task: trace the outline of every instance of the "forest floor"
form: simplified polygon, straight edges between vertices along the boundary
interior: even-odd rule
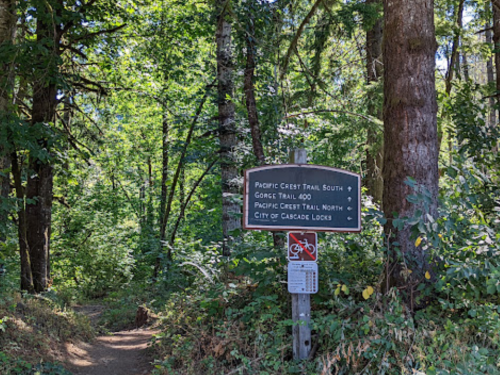
[[[67,357],[65,359],[68,369],[76,375],[143,375],[150,374],[153,368],[148,350],[148,343],[152,337],[158,331],[148,328],[114,332],[96,337],[91,343],[77,342],[79,343],[67,343],[66,348]],[[88,316],[95,328],[99,319],[105,307],[99,305],[88,305],[86,306],[78,306],[73,309],[77,312],[82,313]]]

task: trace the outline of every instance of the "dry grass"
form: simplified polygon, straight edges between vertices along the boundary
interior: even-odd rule
[[[0,345],[1,351],[11,358],[21,358],[30,363],[61,361],[64,357],[64,343],[69,341],[82,340],[90,340],[94,335],[88,318],[75,313],[71,310],[63,310],[58,307],[50,300],[43,297],[31,297],[23,298],[18,293],[10,295],[0,303],[0,317],[3,321],[3,330],[0,330]]]

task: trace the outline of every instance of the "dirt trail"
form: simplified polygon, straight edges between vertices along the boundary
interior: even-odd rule
[[[75,344],[71,343],[66,345],[67,356],[66,361],[68,369],[76,375],[143,375],[150,374],[153,367],[150,363],[151,359],[147,352],[147,345],[153,334],[157,332],[149,329],[139,329],[135,330],[115,332],[111,335],[99,336],[90,343],[79,343]],[[75,311],[86,314],[90,318],[92,323],[96,324],[103,310],[103,306],[84,306],[75,308]]]

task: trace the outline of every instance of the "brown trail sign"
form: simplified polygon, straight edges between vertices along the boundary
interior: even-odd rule
[[[294,232],[296,233],[288,232],[288,261],[317,261],[318,252],[317,249],[317,234],[313,232],[314,233],[304,233]]]
[[[290,165],[269,165],[245,170],[245,181],[243,227],[248,230],[299,231],[288,234],[288,288],[292,296],[292,318],[295,323],[292,328],[293,336],[293,358],[300,360],[309,358],[311,350],[310,303],[310,295],[318,292],[318,266],[316,262],[318,255],[316,232],[361,232],[361,178],[359,174],[330,167],[317,165],[307,165],[307,157],[305,149],[297,149],[290,152]]]
[[[361,231],[360,198],[360,175],[355,173],[321,165],[291,164],[287,165],[269,165],[245,170],[244,216],[243,223],[245,229],[299,231],[318,231],[357,232]]]

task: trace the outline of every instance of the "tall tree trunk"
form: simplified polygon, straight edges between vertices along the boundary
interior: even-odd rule
[[[500,0],[492,0],[493,16],[493,38],[495,54],[495,58],[496,84],[496,93],[495,91],[497,110],[500,110]],[[498,143],[493,150],[498,153]]]
[[[495,98],[490,96],[489,101],[489,106],[488,127],[493,128],[496,124],[496,117]],[[487,80],[489,85],[495,87],[496,85],[494,74],[493,60],[491,56],[489,56],[486,61],[487,75]],[[492,51],[494,48],[492,34],[489,21],[486,25],[485,39],[486,43],[491,46]],[[490,4],[486,2],[487,11],[490,7]]]
[[[166,109],[164,105],[163,109],[162,132],[162,163],[161,186],[160,209],[159,213],[160,233],[159,252],[155,262],[153,277],[155,279],[157,278],[161,265],[161,258],[162,250],[166,240],[166,231],[168,216],[166,212],[168,188],[167,184],[168,178],[169,149],[170,145],[169,130],[169,126]]]
[[[459,66],[459,54],[460,36],[463,26],[463,16],[464,4],[465,0],[460,0],[458,7],[456,10],[456,27],[453,38],[451,55],[448,70],[446,74],[445,83],[445,91],[448,96],[451,94],[452,84],[454,73],[456,69],[458,75],[460,71],[456,68]]]
[[[366,170],[365,184],[368,190],[368,194],[372,196],[376,202],[382,203],[383,189],[383,179],[382,175],[383,161],[383,137],[372,123],[368,129],[367,136]],[[369,84],[378,82],[383,76],[382,53],[383,21],[381,17],[375,23],[371,29],[367,31],[366,40],[366,57],[367,81]],[[368,113],[375,118],[382,119],[382,109],[380,104],[371,100],[368,109]],[[367,4],[380,3],[382,0],[367,0]]]
[[[204,105],[208,97],[210,89],[215,81],[210,85],[208,85],[194,116],[187,134],[180,156],[179,161],[170,186],[170,191],[166,200],[165,207],[162,211],[162,233],[160,238],[163,244],[165,240],[166,227],[170,216],[172,205],[180,174],[187,152],[189,146],[193,135],[196,124],[201,114]],[[168,125],[165,118],[164,121],[164,144],[163,163],[164,170],[162,180],[165,179],[162,186],[162,195],[164,186],[166,190],[167,169],[168,167]],[[160,270],[161,264],[161,257],[160,253],[156,260],[153,277],[156,279]],[[168,247],[167,257],[170,262],[172,259],[172,254],[171,247]]]
[[[469,65],[468,60],[467,53],[463,52],[462,55],[462,60],[463,74],[465,81],[469,82],[470,76]]]
[[[463,16],[464,4],[465,0],[460,0],[457,8],[456,9],[456,27],[454,33],[452,45],[452,49],[449,63],[448,70],[445,77],[445,90],[447,97],[450,97],[452,88],[453,77],[455,72],[459,75],[460,73],[460,58],[459,50],[460,40],[460,36],[463,26]],[[452,136],[451,132],[448,132],[448,139],[449,159],[451,165],[452,155],[452,151],[453,143]],[[444,131],[444,129],[439,129],[438,134],[438,146],[440,150]]]
[[[218,105],[219,133],[221,164],[222,202],[223,252],[223,256],[230,256],[231,232],[241,227],[240,216],[240,205],[236,202],[235,197],[239,190],[238,185],[236,181],[238,177],[238,170],[234,154],[237,143],[237,139],[235,123],[235,108],[232,100],[234,84],[233,81],[233,66],[231,46],[231,24],[228,20],[228,1],[218,0],[217,5],[217,11],[218,15],[216,35],[216,43],[218,94]]]
[[[148,171],[148,187],[147,191],[148,195],[147,200],[147,220],[146,222],[148,230],[148,233],[151,233],[152,231],[154,219],[153,201],[154,187],[153,168],[152,161],[150,155],[147,159]]]
[[[162,126],[162,168],[161,187],[160,210],[159,216],[160,220],[160,246],[165,241],[166,227],[167,224],[165,220],[165,211],[167,199],[168,188],[167,184],[168,176],[169,148],[169,125],[166,112],[166,108],[164,108],[164,112]]]
[[[20,252],[20,280],[21,278],[20,288],[30,293],[34,292],[33,276],[32,275],[30,255],[29,246],[27,236],[26,209],[25,211],[25,196],[24,189],[22,185],[21,167],[19,164],[15,149],[12,153],[12,171],[16,194],[17,199],[18,225],[18,232]]]
[[[57,64],[59,52],[59,43],[54,25],[46,18],[50,11],[41,6],[39,10],[39,17],[37,21],[37,44],[47,51],[46,53],[41,52],[37,58],[40,64],[36,67],[33,89],[32,126],[44,126],[45,137],[38,139],[38,146],[47,153],[47,157],[42,159],[30,154],[29,172],[26,193],[27,202],[26,211],[27,236],[29,247],[34,286],[36,292],[41,292],[47,289],[50,277],[50,252],[51,218],[53,191],[53,167],[50,160],[50,146],[48,140],[52,135],[51,123],[55,121],[57,100],[56,95],[57,91],[55,82],[58,68]]]
[[[185,174],[185,167],[184,164],[181,168],[179,179],[179,205],[182,207],[184,205],[185,199],[185,187],[186,183]]]
[[[9,177],[10,159],[10,152],[7,144],[7,124],[11,115],[12,95],[14,87],[14,67],[12,62],[2,57],[0,64],[0,140],[0,179],[0,207],[3,200],[7,200],[10,192],[10,181]],[[0,55],[5,56],[13,56],[13,45],[16,28],[16,2],[12,0],[0,0]],[[6,238],[4,224],[7,223],[8,212],[4,209],[0,208],[0,242],[4,242]]]
[[[394,213],[398,213],[399,217],[412,216],[419,207],[407,201],[406,197],[413,192],[405,183],[408,177],[414,178],[417,183],[429,190],[431,198],[430,215],[437,215],[438,171],[437,106],[435,87],[435,53],[437,46],[435,38],[434,15],[434,0],[384,0],[384,114],[384,196],[383,207],[388,220],[384,231],[391,236],[392,244],[396,242],[408,268],[412,271],[409,282],[404,276],[404,269],[393,244],[390,253],[392,264],[388,269],[387,286],[396,286],[406,289],[407,295],[413,303],[413,290],[424,278],[425,272],[430,269],[429,256],[426,252],[415,246],[415,240],[410,238],[411,228],[407,225],[400,231],[393,226]]]

